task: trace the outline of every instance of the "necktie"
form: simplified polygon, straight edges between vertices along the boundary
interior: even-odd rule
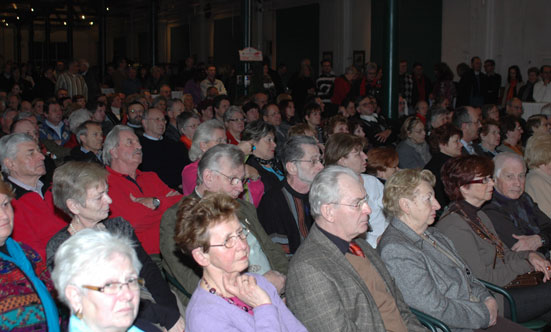
[[[349,252],[357,256],[365,258],[365,255],[363,251],[359,245],[353,241],[351,241],[349,245]]]

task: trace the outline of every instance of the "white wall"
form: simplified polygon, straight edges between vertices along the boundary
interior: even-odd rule
[[[551,64],[551,45],[548,41],[548,37],[551,33],[551,21],[548,16],[551,11],[551,1],[545,0],[443,0],[442,53],[442,61],[447,62],[455,71],[455,66],[461,62],[470,63],[471,56],[478,55],[482,59],[493,58],[496,62],[496,71],[500,73],[505,83],[508,67],[515,64],[520,67],[525,81],[528,67],[539,66],[543,64]]]

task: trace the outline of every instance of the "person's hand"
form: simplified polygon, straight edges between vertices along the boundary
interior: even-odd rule
[[[130,193],[130,198],[132,202],[139,203],[150,209],[154,210],[156,209],[153,203],[153,197],[142,197],[138,198],[134,197],[132,193]]]
[[[518,240],[512,247],[511,249],[514,251],[534,251],[541,247],[542,245],[542,241],[541,243],[542,238],[538,235],[532,235],[528,236],[524,235],[519,235],[513,234],[512,237]]]
[[[544,258],[538,253],[532,251],[529,255],[528,260],[533,267],[535,271],[539,271],[544,273],[544,276],[543,281],[546,282],[547,280],[551,280],[551,262],[550,262]]]
[[[494,297],[489,296],[489,297],[485,299],[484,303],[490,313],[490,321],[488,327],[495,325],[497,321],[498,307],[497,302]]]
[[[223,281],[224,287],[230,294],[239,298],[240,300],[254,308],[264,304],[271,304],[271,300],[268,294],[263,289],[258,286],[254,277],[246,274],[235,276],[223,275]]]
[[[164,196],[166,197],[171,197],[176,196],[180,194],[178,191],[173,190],[171,191]]]
[[[168,332],[183,332],[185,329],[185,323],[184,318],[180,316],[180,317],[173,327],[168,330]]]
[[[257,181],[260,176],[258,170],[253,167],[249,165],[245,165],[245,176],[248,178],[252,181]]]
[[[390,136],[391,132],[391,130],[389,129],[387,129],[375,135],[375,136],[378,142],[385,143],[389,136]]]
[[[285,288],[286,276],[274,270],[270,270],[263,275],[269,282],[273,284],[279,294],[282,294]]]
[[[250,155],[252,152],[253,145],[252,141],[243,141],[243,140],[239,142],[237,146],[241,149],[246,156]]]

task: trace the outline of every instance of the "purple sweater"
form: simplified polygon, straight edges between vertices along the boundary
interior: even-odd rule
[[[263,277],[256,274],[252,274],[256,279],[258,285],[267,292],[271,299],[272,305],[263,305],[254,309],[254,315],[249,314],[236,306],[230,304],[220,297],[209,292],[199,286],[195,290],[186,310],[186,332],[201,332],[222,331],[229,332],[233,331],[248,332],[250,331],[261,332],[267,331],[290,332],[308,331],[296,317],[290,311],[279,297],[274,286]]]

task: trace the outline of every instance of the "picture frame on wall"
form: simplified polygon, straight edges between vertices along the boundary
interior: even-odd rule
[[[365,64],[365,51],[363,50],[356,50],[354,51],[353,52],[353,65],[359,69],[363,69],[363,68]]]

